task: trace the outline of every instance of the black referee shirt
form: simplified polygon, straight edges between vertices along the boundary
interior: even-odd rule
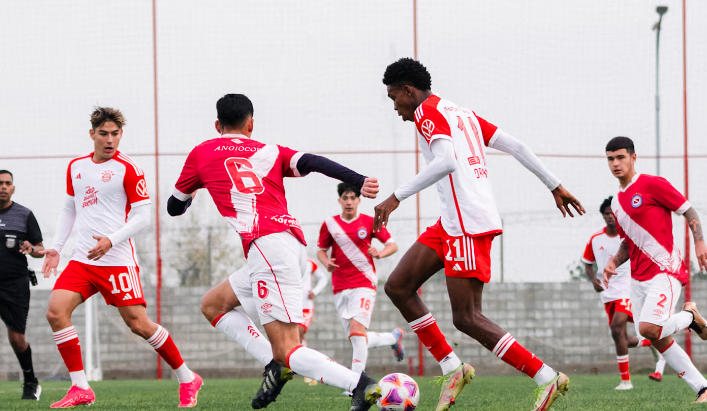
[[[20,252],[20,246],[23,241],[28,241],[33,245],[43,241],[41,231],[35,217],[29,209],[17,203],[13,202],[9,207],[0,210],[0,281],[15,279],[23,277],[27,277],[27,271],[28,265],[26,256]]]

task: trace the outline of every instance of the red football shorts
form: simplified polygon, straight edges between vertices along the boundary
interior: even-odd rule
[[[630,299],[622,299],[620,300],[616,300],[605,303],[605,309],[607,316],[609,325],[611,325],[613,319],[614,313],[619,312],[626,314],[629,318],[628,319],[629,322],[633,323],[634,321],[631,310],[631,304]]]
[[[430,227],[419,237],[417,241],[435,250],[439,258],[444,262],[445,270],[445,275],[452,277],[477,278],[487,284],[491,277],[491,258],[490,254],[492,242],[496,234],[483,235],[478,237],[464,236],[455,237],[447,235],[439,219],[436,224]]]
[[[304,331],[307,331],[312,321],[314,313],[314,309],[303,309],[303,322],[298,324],[306,330]]]
[[[80,293],[84,301],[98,292],[102,294],[106,303],[117,307],[135,305],[141,305],[146,306],[139,277],[139,267],[111,266],[107,267],[90,265],[71,260],[54,285],[54,290],[61,289]]]

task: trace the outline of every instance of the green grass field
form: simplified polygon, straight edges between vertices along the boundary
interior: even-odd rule
[[[666,376],[661,384],[651,381],[644,375],[633,375],[634,390],[626,392],[615,392],[614,387],[620,382],[617,374],[596,376],[574,376],[569,394],[555,403],[552,410],[633,410],[637,411],[658,410],[686,410],[707,409],[707,405],[690,404],[694,399],[693,393],[684,382],[673,375]],[[98,401],[89,410],[158,410],[175,409],[178,403],[177,384],[174,380],[164,381],[138,380],[116,381],[112,380],[92,383]],[[477,410],[529,411],[532,407],[534,383],[525,376],[508,377],[478,377],[463,393],[452,411]],[[269,406],[267,410],[313,410],[317,411],[348,410],[350,399],[340,396],[341,390],[321,385],[310,387],[304,384],[301,378],[296,378],[285,387],[278,401]],[[250,410],[250,400],[260,383],[259,379],[212,379],[207,381],[200,393],[197,408],[204,410]],[[68,382],[42,382],[43,391],[40,402],[21,401],[21,383],[0,381],[0,410],[23,410],[48,409],[51,403],[63,397],[68,387]],[[420,378],[421,398],[418,410],[434,410],[438,396],[438,389],[429,384],[430,378]]]

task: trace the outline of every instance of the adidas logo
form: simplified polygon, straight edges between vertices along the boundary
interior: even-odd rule
[[[238,144],[242,144],[243,143],[242,140],[238,139],[232,139],[231,141],[234,143]]]
[[[452,270],[455,271],[461,271],[461,268],[458,263],[456,263],[453,268]]]
[[[600,251],[604,250],[604,248],[602,245],[600,248]]]
[[[128,293],[126,293],[125,297],[124,295],[123,301],[132,299],[133,297]]]
[[[81,179],[81,174],[79,173],[76,177],[76,179]]]

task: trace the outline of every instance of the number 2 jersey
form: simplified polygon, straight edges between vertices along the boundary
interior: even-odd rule
[[[485,148],[492,140],[497,127],[476,116],[474,112],[432,94],[415,111],[415,123],[422,154],[428,164],[435,158],[430,149],[431,143],[437,139],[447,139],[453,142],[457,163],[455,171],[436,183],[440,204],[442,226],[449,236],[470,236],[497,235],[502,233],[501,219],[498,213],[489,177],[490,173],[486,167]]]
[[[189,154],[175,187],[174,197],[185,202],[192,193],[201,188],[207,189],[220,213],[241,236],[244,252],[247,257],[250,244],[253,240],[266,235],[286,231],[292,233],[302,244],[306,245],[303,233],[296,219],[288,213],[283,178],[301,176],[297,169],[297,162],[304,153],[277,145],[261,143],[239,134],[225,134],[218,138],[206,141],[195,147]]]
[[[138,266],[133,239],[129,239],[113,245],[103,257],[96,261],[87,259],[88,252],[98,243],[94,236],[107,237],[120,229],[126,224],[129,213],[133,207],[151,203],[148,193],[143,171],[133,160],[117,150],[112,158],[103,162],[97,163],[92,160],[93,153],[71,160],[67,170],[67,194],[73,198],[76,215],[75,228],[77,237],[71,260],[94,266]]]

